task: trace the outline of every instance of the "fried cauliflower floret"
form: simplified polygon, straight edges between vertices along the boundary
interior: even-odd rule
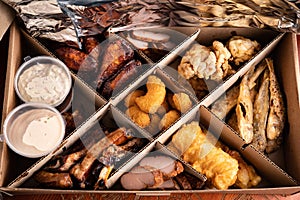
[[[201,129],[197,122],[192,122],[189,124],[183,125],[181,129],[180,129],[173,135],[171,145],[172,146],[176,147],[181,154],[184,160],[189,163],[198,171],[206,176],[213,185],[215,187],[218,189],[226,189],[231,186],[235,183],[237,179],[238,167],[238,161],[225,152],[219,147],[215,147],[206,137],[206,135]]]
[[[142,90],[136,90],[132,92],[124,99],[124,103],[126,107],[130,107],[134,105],[135,103],[135,99],[138,97],[145,95],[145,92]]]
[[[176,120],[180,118],[180,113],[178,111],[174,110],[170,110],[170,111],[166,113],[163,117],[160,122],[159,127],[160,130],[164,130],[171,126]]]
[[[227,48],[222,43],[218,41],[214,41],[212,47],[216,56],[217,59],[216,64],[216,71],[211,77],[212,80],[217,80],[217,81],[221,80],[225,77],[229,75],[234,73],[234,72],[228,62],[231,57],[231,54]]]
[[[126,115],[130,117],[132,120],[134,122],[139,126],[142,128],[144,128],[150,125],[150,118],[149,114],[146,113],[142,111],[135,105],[127,109],[125,113],[126,113]]]
[[[165,84],[157,77],[153,75],[151,75],[150,77],[149,75],[146,85],[147,89],[147,93],[143,96],[137,97],[135,100],[135,102],[140,109],[144,112],[147,113],[154,114],[164,101],[166,95],[166,91]]]
[[[251,59],[260,49],[260,44],[256,41],[255,40],[253,41],[249,39],[242,36],[233,36],[227,43],[227,47],[229,50],[233,58],[234,63],[238,66],[242,63]]]
[[[245,189],[246,188],[250,188],[258,185],[261,181],[261,177],[257,174],[255,170],[252,166],[247,164],[243,158],[241,156],[239,152],[232,150],[230,150],[227,146],[226,151],[223,147],[223,150],[229,154],[229,155],[237,160],[239,164],[239,170],[237,175],[237,179],[235,183],[235,186]]]
[[[194,44],[190,50],[186,52],[186,53],[182,58],[180,65],[178,67],[178,73],[184,77],[184,78],[189,79],[195,76],[202,78],[209,79],[211,75],[215,73],[216,69],[216,59],[217,61],[215,54],[208,47],[198,44]]]
[[[175,108],[182,113],[184,113],[188,111],[192,106],[192,102],[188,95],[184,93],[177,93],[173,95],[173,100]]]

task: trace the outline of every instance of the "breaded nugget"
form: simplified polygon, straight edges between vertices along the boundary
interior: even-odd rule
[[[158,133],[159,131],[159,126],[158,126],[161,120],[162,119],[158,116],[160,115],[154,114],[152,115],[150,115],[150,122],[151,120],[150,124],[147,128],[148,131],[152,134]]]
[[[142,90],[136,90],[132,92],[124,99],[124,104],[126,107],[130,107],[134,105],[135,103],[135,99],[138,97],[145,95],[145,92]]]
[[[125,113],[131,118],[133,122],[134,122],[139,126],[142,128],[144,128],[150,125],[150,118],[149,114],[146,113],[142,111],[135,105],[127,109]]]
[[[177,93],[173,95],[173,100],[175,108],[182,113],[184,113],[188,111],[192,106],[192,102],[188,95],[184,93]]]
[[[171,110],[167,113],[166,113],[160,122],[159,126],[160,130],[164,130],[166,129],[178,119],[180,118],[180,113],[178,111],[174,110]]]
[[[157,77],[153,75],[152,75],[148,77],[148,80],[146,85],[147,89],[147,91],[146,95],[138,97],[135,99],[135,103],[137,104],[140,109],[146,113],[154,114],[157,110],[162,104],[165,98],[166,94],[165,84]]]
[[[169,107],[168,102],[167,104],[166,97],[164,101],[162,104],[158,109],[156,113],[161,116],[162,116],[170,110]]]

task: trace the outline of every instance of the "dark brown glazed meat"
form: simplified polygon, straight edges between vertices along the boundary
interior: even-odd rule
[[[73,187],[73,183],[69,173],[53,173],[44,171],[40,171],[34,175],[35,180],[41,183],[45,186],[49,187],[60,188],[65,189]]]
[[[101,58],[102,62],[98,72],[98,76],[96,80],[97,85],[97,89],[100,89],[102,85],[107,79],[116,74],[125,63],[132,59],[133,59],[134,53],[133,49],[126,43],[122,40],[116,40],[109,42],[109,43],[104,53],[103,52],[103,57]]]
[[[140,61],[132,60],[126,64],[115,76],[107,80],[104,84],[103,89],[101,93],[105,98],[107,98],[111,96],[113,91],[123,85],[124,86],[125,84],[130,82],[133,77],[134,79],[134,75],[136,75],[141,65],[141,63]]]
[[[56,53],[59,58],[71,69],[77,71],[80,69],[81,70],[87,71],[91,71],[91,70],[87,64],[86,68],[81,67],[81,65],[86,58],[87,58],[88,54],[74,48],[68,47],[61,47],[57,49],[56,48]]]

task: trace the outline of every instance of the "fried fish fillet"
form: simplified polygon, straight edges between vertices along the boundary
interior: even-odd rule
[[[253,105],[251,100],[250,89],[248,84],[249,78],[252,74],[253,71],[248,71],[244,76],[241,82],[239,96],[237,102],[236,110],[238,126],[238,131],[240,135],[245,141],[247,143],[251,143],[253,139]]]
[[[203,174],[212,182],[213,186],[219,189],[226,189],[235,183],[237,178],[238,168],[238,161],[225,152],[219,147],[216,147],[207,140],[206,135],[202,131],[200,127],[197,122],[193,122],[185,125],[173,135],[171,145],[176,147],[181,154],[184,160],[189,163],[198,171]]]
[[[273,140],[277,138],[282,132],[284,127],[285,117],[285,109],[282,95],[280,90],[278,81],[277,81],[275,73],[273,64],[273,60],[269,59],[266,59],[267,64],[270,72],[270,111],[267,124],[267,137],[269,140]]]
[[[262,152],[264,152],[266,148],[267,144],[266,135],[266,128],[269,109],[269,71],[267,68],[264,73],[263,80],[255,99],[254,105],[253,132],[253,138],[252,145],[258,150]]]

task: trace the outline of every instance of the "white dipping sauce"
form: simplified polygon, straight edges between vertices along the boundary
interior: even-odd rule
[[[39,155],[52,150],[57,144],[64,133],[62,127],[63,125],[60,120],[56,113],[46,109],[34,109],[21,114],[14,121],[11,126],[10,131],[8,135],[10,141],[17,150],[25,154],[34,156]]]
[[[24,99],[28,102],[36,102],[45,103],[51,105],[53,105],[59,102],[65,97],[69,90],[70,85],[67,73],[60,67],[56,65],[52,64],[35,64],[29,68],[24,71],[19,77],[18,82],[18,88],[20,93]]]

